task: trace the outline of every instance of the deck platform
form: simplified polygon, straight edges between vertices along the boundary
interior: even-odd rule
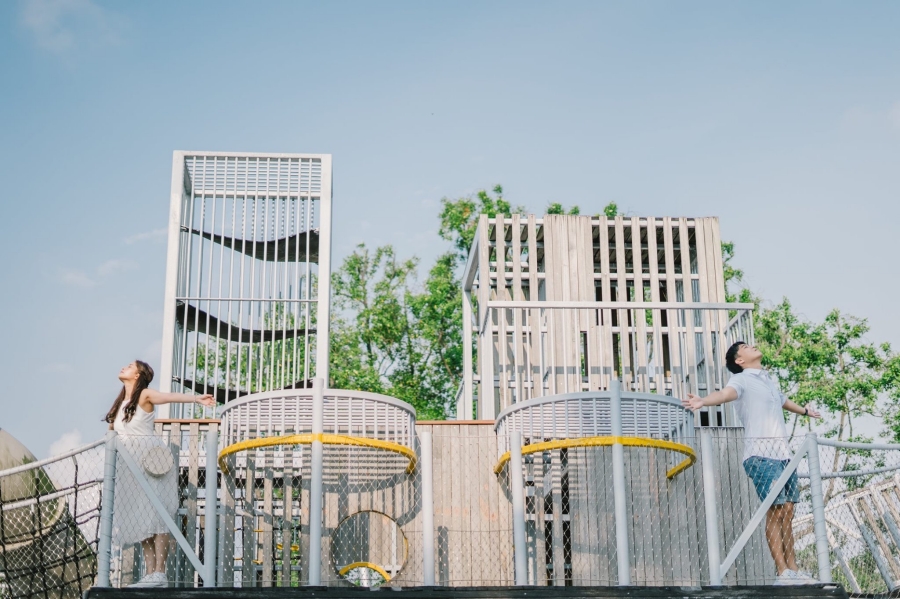
[[[388,595],[393,599],[567,599],[610,598],[645,599],[743,599],[757,598],[776,599],[849,598],[848,594],[839,584],[792,586],[650,587],[555,587],[418,587],[369,589],[328,587],[270,588],[241,589],[237,588],[181,589],[129,589],[95,588],[85,593],[85,599],[283,599],[293,598],[316,599],[372,599],[373,595]]]

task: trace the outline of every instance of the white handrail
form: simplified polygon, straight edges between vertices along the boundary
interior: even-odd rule
[[[11,468],[6,470],[0,471],[0,477],[8,476],[47,465],[79,454],[105,443],[105,439],[101,439],[91,443],[52,457]]]

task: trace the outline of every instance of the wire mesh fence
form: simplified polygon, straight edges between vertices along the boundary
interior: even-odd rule
[[[310,585],[310,558],[319,557],[319,584],[330,586],[399,587],[432,584],[447,586],[510,586],[516,581],[512,470],[497,457],[500,444],[492,427],[477,423],[419,424],[417,436],[432,435],[431,461],[426,463],[419,442],[413,456],[370,444],[325,443],[323,454],[321,542],[314,547],[310,537],[312,473],[310,443],[287,443],[245,450],[226,456],[218,483],[219,586],[255,587]],[[623,448],[625,545],[618,525],[612,445],[524,439],[522,471],[525,580],[530,585],[612,586],[620,584],[623,563],[634,586],[693,586],[711,583],[711,540],[715,538],[724,585],[774,584],[786,569],[820,580],[809,461],[803,440],[743,439],[740,429],[718,428],[679,441],[686,449],[679,452],[653,439]],[[96,582],[104,446],[100,443],[73,454],[0,472],[0,597],[77,597]],[[173,428],[154,438],[119,439],[113,520],[112,586],[126,587],[155,572],[164,572],[164,586],[200,586],[202,574],[157,516],[161,505],[202,562],[206,516],[204,431]],[[900,451],[887,446],[868,445],[837,447],[824,439],[818,449],[831,578],[853,592],[876,593],[894,590],[900,576]],[[126,451],[145,480],[142,486],[125,459]],[[429,466],[432,494],[423,488]],[[149,487],[157,505],[145,495]],[[796,473],[785,474],[795,462]]]
[[[186,553],[185,548],[176,543],[167,520],[174,524],[198,560],[204,560],[205,522],[207,515],[205,441],[209,430],[200,430],[199,426],[187,427],[172,426],[153,436],[119,436],[116,441],[116,472],[113,510],[110,584],[115,587],[142,586],[167,587],[193,587],[202,585],[201,576]]]
[[[22,464],[0,472],[0,596],[4,599],[39,597],[78,598],[93,585],[97,572],[97,545],[100,514],[100,489],[103,477],[103,449],[101,441],[47,460],[38,461],[22,446],[4,439],[4,457]]]
[[[876,593],[896,590],[900,581],[900,468],[900,451],[896,447],[868,444],[837,444],[846,446],[823,445],[829,440],[823,440],[819,449],[822,472],[828,542],[832,558],[832,578],[853,592]],[[795,518],[795,535],[798,540],[798,560],[810,563],[809,538],[812,534],[812,516],[800,510]]]

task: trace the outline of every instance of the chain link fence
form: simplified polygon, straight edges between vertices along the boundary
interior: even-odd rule
[[[310,585],[310,564],[318,561],[319,584],[330,586],[510,586],[516,583],[514,488],[509,461],[498,460],[500,444],[491,425],[447,422],[418,424],[414,454],[392,451],[376,443],[330,442],[323,445],[321,535],[319,546],[311,547],[312,454],[310,442],[276,444],[238,451],[225,457],[218,481],[218,586],[254,587]],[[741,428],[704,429],[698,438],[680,438],[681,452],[651,442],[623,447],[625,544],[619,526],[612,443],[550,443],[541,439],[523,439],[521,473],[524,582],[530,585],[617,586],[625,566],[633,586],[692,586],[710,584],[717,563],[723,585],[773,584],[783,566],[821,579],[807,440],[743,439]],[[105,449],[100,441],[71,453],[0,472],[0,597],[77,597],[96,582]],[[203,562],[207,532],[205,431],[174,427],[153,438],[119,439],[115,478],[110,583],[117,587],[129,586],[156,570],[164,573],[166,587],[200,587],[203,573],[170,532],[145,492],[149,487],[195,556]],[[900,578],[900,452],[893,446],[841,444],[818,440],[830,578],[857,594],[894,591]],[[126,462],[125,451],[144,476],[143,486]],[[781,475],[796,463],[796,476]]]
[[[4,461],[22,464],[0,472],[0,598],[78,598],[93,585],[97,574],[97,547],[100,516],[100,494],[103,477],[103,441],[39,462],[20,444],[4,433],[3,443]]]
[[[197,560],[204,561],[207,508],[206,485],[206,432],[196,427],[183,427],[174,426],[151,436],[118,436],[116,443],[116,468],[111,545],[110,582],[112,586],[121,587],[151,582],[160,587],[200,587],[203,579],[182,544],[177,543],[166,519],[173,523]]]

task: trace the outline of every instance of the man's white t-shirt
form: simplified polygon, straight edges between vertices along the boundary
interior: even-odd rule
[[[726,386],[731,387],[737,392],[737,398],[734,403],[740,420],[744,427],[745,445],[743,460],[756,456],[780,460],[789,460],[793,456],[787,443],[787,432],[783,414],[783,406],[787,399],[765,371],[758,369],[745,369],[740,373],[732,375]]]

